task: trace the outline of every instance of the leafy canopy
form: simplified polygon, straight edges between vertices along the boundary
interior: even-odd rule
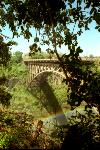
[[[13,31],[13,36],[17,35],[17,37],[19,33],[17,31],[20,26],[21,32],[20,34],[22,34],[26,37],[25,38],[29,39],[32,35],[29,29],[29,28],[34,27],[37,29],[45,28],[43,27],[46,25],[51,27],[53,25],[56,27],[58,23],[59,23],[65,26],[66,28],[66,24],[73,23],[77,23],[79,28],[83,28],[88,29],[88,24],[95,20],[97,24],[97,27],[96,27],[100,32],[100,16],[99,9],[100,5],[99,0],[98,1],[92,0],[54,0],[56,1],[50,0],[43,0],[45,1],[37,0],[1,0],[1,4],[0,2],[1,8],[0,12],[1,14],[1,19],[0,23],[2,27],[4,27],[8,24],[11,31]]]
[[[87,98],[88,93],[87,91],[87,95],[85,92],[85,98],[83,94],[82,90],[87,87],[91,87],[92,83],[90,85],[89,76],[91,76],[91,81],[95,80],[92,79],[94,75],[92,75],[90,71],[87,72],[83,74],[81,66],[81,60],[78,55],[82,52],[82,48],[78,47],[77,37],[81,35],[84,30],[89,30],[89,24],[93,21],[97,22],[96,23],[96,27],[95,27],[100,33],[100,1],[98,0],[43,0],[45,1],[37,0],[1,0],[0,4],[1,6],[0,12],[1,14],[0,25],[2,26],[1,33],[1,38],[4,39],[5,38],[2,33],[2,31],[6,25],[9,25],[9,29],[13,32],[13,37],[23,35],[26,39],[30,39],[31,35],[32,37],[32,32],[29,30],[33,27],[35,28],[37,32],[34,41],[33,45],[31,45],[30,50],[31,52],[40,51],[38,44],[47,44],[49,48],[49,46],[51,42],[53,49],[48,51],[54,53],[55,53],[60,62],[62,68],[66,76],[66,78],[69,83],[69,87],[71,87],[71,91],[72,91],[70,99],[79,99],[80,95],[81,95],[82,99]],[[57,52],[57,47],[61,47],[63,44],[67,46],[69,51],[69,55],[62,55],[62,57],[60,57],[58,51]],[[68,76],[67,71],[71,72],[70,73],[70,76]],[[100,91],[94,93],[98,93],[98,98],[100,94]],[[88,95],[90,95],[89,99],[92,98],[91,93]],[[82,79],[84,81],[82,85],[81,83]],[[87,86],[85,86],[85,83],[87,83]],[[1,59],[2,61],[2,57],[0,55]],[[3,43],[3,39],[2,41],[1,43]],[[1,49],[3,48],[2,46]]]
[[[22,35],[27,39],[29,39],[32,35],[30,29],[34,27],[38,32],[39,30],[39,37],[42,37],[43,44],[45,44],[49,45],[51,40],[51,43],[56,43],[60,48],[62,44],[68,45],[69,50],[71,51],[75,51],[75,46],[77,46],[77,38],[78,34],[80,36],[82,32],[83,29],[87,30],[89,29],[89,25],[94,19],[97,23],[96,28],[99,32],[100,30],[100,15],[99,11],[100,9],[100,5],[99,1],[91,0],[43,0],[45,1],[37,0],[1,0],[0,5],[1,6],[0,13],[1,14],[0,23],[2,29],[0,29],[1,35],[0,35],[3,39],[7,38],[2,33],[3,30],[6,25],[8,25],[10,30],[13,32],[13,37]],[[39,39],[36,33],[36,37],[33,42],[40,42]],[[68,25],[73,25],[73,29],[68,28]],[[82,52],[82,49],[81,51],[79,47],[77,51],[78,56],[78,52]],[[44,40],[45,35],[48,37],[47,40]],[[74,31],[76,26],[77,30],[76,34]],[[5,49],[4,48],[1,43],[1,49]],[[10,40],[9,45],[5,45],[7,46],[12,44]],[[39,48],[34,50],[36,50],[36,51],[41,49]],[[55,44],[53,44],[53,47],[55,47]],[[6,53],[4,57],[7,57]],[[3,43],[3,41],[0,42]],[[8,52],[7,53],[9,56]],[[7,60],[9,59],[4,59]]]
[[[16,51],[11,58],[11,62],[14,63],[21,63],[22,61],[22,55],[23,53],[19,51]]]

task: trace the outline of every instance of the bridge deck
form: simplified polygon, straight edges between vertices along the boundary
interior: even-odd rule
[[[46,63],[44,64],[48,63],[59,64],[59,61],[56,59],[28,59],[24,60],[26,59],[22,60],[25,62],[23,63]]]
[[[43,62],[41,63],[45,62],[43,63],[50,62],[55,62],[59,63],[59,60],[57,59],[25,59],[22,61],[27,62]],[[82,57],[80,58],[84,61],[88,61],[95,60],[97,59],[97,57],[89,58],[91,57],[84,58],[86,57]]]

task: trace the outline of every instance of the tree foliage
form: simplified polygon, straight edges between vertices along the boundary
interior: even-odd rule
[[[54,0],[56,1],[50,0],[43,0],[45,1],[37,0],[39,1],[33,0],[23,0],[25,1],[19,0],[10,0],[12,1],[6,0],[1,0],[1,15],[2,13],[1,22],[2,20],[1,24],[3,27],[7,24],[6,23],[8,24],[12,31],[15,31],[14,35],[17,35],[16,30],[18,27],[19,25],[22,29],[23,32],[23,27],[24,25],[28,28],[31,26],[34,26],[36,28],[40,28],[44,27],[44,24],[51,25],[52,25],[52,23],[56,26],[59,22],[62,24],[67,24],[65,23],[69,21],[69,23],[73,21],[76,22],[78,21],[80,25],[79,28],[84,26],[89,23],[93,20],[97,20],[96,21],[99,26],[100,22],[99,17],[100,16],[98,8],[100,6],[99,1],[89,0],[77,0],[79,1],[73,0],[63,0],[65,1],[59,0]],[[27,36],[30,33],[28,32],[30,31],[26,30],[27,31],[22,33]],[[89,9],[88,11],[87,13],[87,9]]]
[[[7,65],[9,61],[11,56],[9,51],[9,47],[11,43],[7,42],[9,43],[5,43],[3,38],[4,37],[0,36],[0,44],[1,42],[0,47],[0,66],[5,65],[3,66],[7,66]]]
[[[13,55],[11,59],[11,62],[14,63],[21,63],[23,58],[22,59],[22,55],[23,53],[19,51],[16,51]]]
[[[0,68],[0,103],[4,106],[8,106],[10,104],[9,101],[11,98],[11,96],[6,86],[6,81],[7,81],[5,76],[4,73],[2,75],[2,68]]]
[[[52,44],[52,50],[48,49],[49,53],[55,53],[59,61],[64,73],[66,77],[65,81],[68,85],[70,93],[69,102],[73,107],[74,105],[78,106],[81,102],[83,100],[90,104],[98,106],[100,111],[100,77],[99,73],[95,73],[91,68],[91,65],[87,65],[85,61],[84,63],[79,56],[82,50],[78,45],[77,37],[81,35],[85,30],[89,30],[89,26],[94,20],[96,24],[95,28],[100,32],[100,0],[43,0],[45,1],[37,0],[0,0],[0,24],[2,28],[0,31],[0,65],[6,66],[9,60],[10,56],[9,52],[11,44],[16,44],[7,37],[3,34],[3,29],[8,25],[13,34],[13,37],[22,35],[29,40],[33,33],[29,30],[34,27],[36,30],[36,36],[33,43],[30,48],[32,54],[33,53],[41,50],[38,44],[43,44],[48,45]],[[70,140],[74,142],[73,135],[70,135],[71,132],[77,136],[79,140],[75,139],[77,142],[81,141],[82,149],[88,149],[87,144],[91,144],[93,140],[91,134],[99,130],[94,128],[95,130],[91,132],[91,129],[93,129],[93,124],[95,127],[96,123],[95,121],[91,126],[92,119],[83,123],[81,118],[81,122],[78,123],[78,125],[72,126],[69,132],[68,136],[69,136],[67,141],[70,146]],[[2,86],[0,86],[0,101],[8,102],[9,96],[4,88],[5,80],[5,76],[3,76],[0,79],[2,82]],[[65,54],[60,56],[58,52],[58,46],[60,49],[62,45],[66,45],[69,51],[69,54]],[[9,41],[7,44],[5,41],[6,37]],[[95,146],[99,147],[98,141]],[[88,120],[92,117],[88,115]],[[76,147],[79,147],[78,143]],[[88,139],[88,134],[89,136],[90,139]],[[100,119],[95,120],[99,121]],[[85,120],[87,119],[83,118]]]
[[[85,149],[91,150],[91,149],[95,150],[95,149],[99,150],[100,148],[100,134],[99,136],[100,125],[99,127],[100,121],[99,116],[95,115],[92,111],[93,110],[89,109],[88,110],[85,114],[85,115],[80,114],[82,113],[77,112],[77,115],[72,116],[69,120],[69,124],[70,124],[67,131],[65,138],[62,145],[61,149],[67,149],[65,148],[70,147],[71,150],[74,148],[78,150],[87,150]],[[72,122],[73,120],[73,124]]]
[[[25,65],[20,63],[22,62],[22,53],[20,52],[15,52],[14,55],[10,55],[11,58],[8,64],[6,65],[8,66],[4,66],[0,67],[0,103],[4,106],[9,106],[10,104],[10,100],[12,97],[11,92],[10,90],[19,82],[21,82],[23,84],[25,83],[25,79],[27,75],[28,71]]]
[[[53,53],[43,52],[44,51],[39,52],[39,51],[34,53],[33,48],[32,50],[32,54],[30,50],[29,57],[29,58],[38,59],[57,59],[56,55],[52,54]]]
[[[1,0],[0,4],[1,8],[0,12],[1,14],[1,18],[0,23],[3,29],[8,23],[9,27],[13,34],[13,36],[18,36],[22,35],[27,39],[31,39],[29,38],[33,35],[32,34],[30,30],[33,26],[37,30],[33,45],[30,47],[31,51],[37,50],[41,50],[40,49],[36,44],[36,43],[47,44],[49,48],[49,46],[51,42],[53,48],[54,49],[49,52],[55,53],[60,62],[62,68],[66,76],[66,78],[72,91],[70,99],[78,99],[78,95],[85,98],[82,94],[84,88],[88,90],[88,86],[91,87],[90,84],[91,84],[97,83],[97,79],[96,77],[96,81],[94,81],[94,75],[89,71],[84,74],[82,71],[81,66],[81,60],[79,56],[79,55],[82,51],[82,49],[78,46],[77,37],[81,35],[85,30],[89,30],[89,26],[94,20],[96,23],[96,27],[95,27],[99,32],[100,30],[100,4],[99,0],[98,1],[92,0],[58,0],[52,1],[54,0],[43,0],[45,1],[37,0],[23,0],[25,1],[19,0]],[[60,58],[57,48],[62,46],[63,44],[67,46],[69,51],[69,55],[63,55]],[[84,83],[82,87],[81,85],[81,81],[84,80]],[[69,77],[67,72],[71,73]],[[18,29],[20,29],[20,32],[18,32]],[[88,81],[88,85],[84,86],[86,85]],[[0,35],[4,38],[2,35],[3,34]],[[91,83],[90,83],[90,79],[91,79]],[[90,93],[90,97],[92,97]],[[69,26],[71,25],[72,27]],[[34,49],[32,48],[35,47]],[[86,100],[87,101],[88,97]],[[2,34],[2,30],[1,31]]]

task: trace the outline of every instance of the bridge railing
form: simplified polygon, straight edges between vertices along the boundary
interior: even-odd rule
[[[32,62],[30,61],[35,62],[59,62],[59,60],[57,59],[26,59],[22,60],[25,62],[29,61],[27,62]],[[80,58],[84,61],[88,61],[95,60],[99,57],[92,57],[94,58],[88,57],[82,57]]]

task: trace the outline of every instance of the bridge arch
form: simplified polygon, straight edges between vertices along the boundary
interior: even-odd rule
[[[48,73],[49,74],[50,73],[58,75],[60,77],[65,78],[65,75],[61,72],[60,72],[53,70],[44,70],[46,71],[42,71],[35,75],[34,78],[34,79],[43,74]]]
[[[46,71],[42,71],[36,74],[32,80],[30,81],[29,86],[31,87],[33,85],[37,84],[37,85],[41,84],[45,81],[46,81],[49,76],[51,75],[52,77],[52,82],[54,82],[54,84],[61,84],[63,80],[65,77],[65,75],[61,72],[60,72],[53,70],[44,70]]]

